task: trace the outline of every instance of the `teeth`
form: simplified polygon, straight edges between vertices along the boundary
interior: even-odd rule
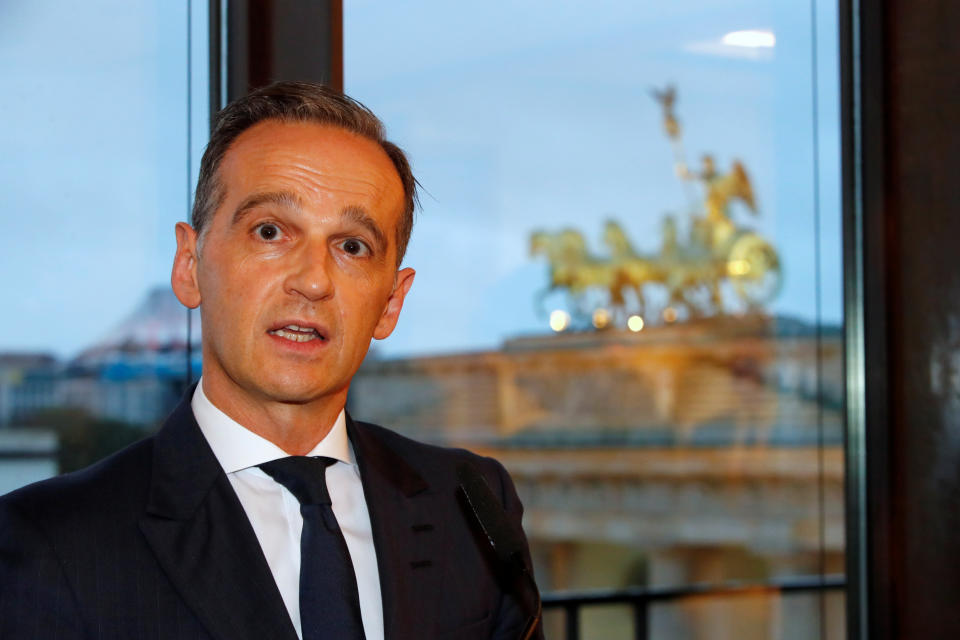
[[[293,331],[311,333],[319,335],[315,329],[308,327],[303,327],[291,324],[284,327],[286,329]]]
[[[287,327],[284,328],[268,332],[272,335],[275,335],[291,341],[300,342],[305,342],[317,339],[320,337],[315,330],[310,330],[312,333],[303,333],[295,332],[300,330],[296,329],[293,331],[286,331]]]

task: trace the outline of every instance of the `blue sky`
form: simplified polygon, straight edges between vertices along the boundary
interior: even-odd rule
[[[818,69],[813,76],[810,4],[803,2],[593,2],[478,3],[468,10],[458,3],[431,1],[392,3],[346,0],[345,5],[345,88],[385,119],[391,137],[407,149],[425,191],[407,260],[419,273],[396,334],[376,348],[385,356],[495,348],[507,337],[546,330],[531,301],[546,281],[546,265],[526,255],[530,231],[577,226],[599,254],[602,221],[618,218],[638,245],[654,251],[663,214],[684,210],[687,196],[672,173],[672,156],[649,88],[676,83],[688,160],[713,152],[723,169],[736,157],[750,170],[762,215],[752,222],[773,239],[785,263],[786,285],[773,310],[815,319],[814,86],[818,88],[821,279],[823,319],[840,320],[839,175],[835,6],[818,4]],[[1,295],[9,307],[0,317],[0,350],[41,349],[67,356],[102,337],[136,306],[149,287],[167,282],[173,247],[173,226],[187,211],[187,18],[185,4],[97,0],[80,9],[70,2],[0,3],[0,62],[6,90],[0,105],[0,166],[7,184],[0,192],[0,213],[9,232],[0,241]],[[765,28],[776,33],[776,47],[756,53],[719,44],[725,32]],[[203,87],[202,14],[194,15],[194,87]],[[203,142],[204,90],[194,95],[194,158]]]
[[[773,239],[785,262],[785,285],[772,310],[815,319],[814,132],[810,4],[799,2],[689,2],[643,5],[633,2],[572,3],[562,2],[485,3],[470,9],[437,0],[385,6],[376,2],[353,2],[345,5],[345,81],[347,91],[364,101],[387,122],[391,136],[408,150],[426,193],[407,261],[420,271],[395,336],[380,348],[384,354],[496,346],[504,336],[544,331],[544,319],[535,313],[532,297],[546,282],[546,265],[527,257],[527,238],[533,229],[579,228],[599,254],[603,220],[616,217],[638,246],[656,251],[662,215],[686,209],[687,195],[673,172],[672,155],[650,87],[676,84],[688,160],[693,164],[704,152],[714,153],[722,169],[739,157],[751,173],[761,212],[759,219],[737,216]],[[823,318],[840,320],[839,184],[835,15],[819,11],[820,176]],[[777,47],[759,52],[720,45],[724,33],[747,29],[773,30]]]

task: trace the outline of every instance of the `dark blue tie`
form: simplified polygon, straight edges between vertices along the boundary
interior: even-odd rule
[[[325,478],[326,468],[337,461],[331,458],[320,457],[292,456],[261,464],[260,468],[289,490],[300,502],[303,525],[301,540],[300,592],[300,614],[303,640],[345,640],[364,639],[357,583],[346,542],[333,512]]]

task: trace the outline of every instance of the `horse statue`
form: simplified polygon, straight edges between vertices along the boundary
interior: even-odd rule
[[[633,289],[637,298],[641,315],[646,313],[646,302],[645,289],[647,285],[661,285],[667,293],[667,305],[676,309],[686,309],[689,316],[694,317],[706,315],[720,309],[719,277],[716,268],[709,256],[692,254],[679,245],[675,220],[670,216],[666,216],[663,226],[663,238],[660,255],[642,256],[633,247],[619,223],[613,220],[605,222],[603,240],[610,252],[613,263],[618,270],[621,282]],[[706,289],[709,301],[695,299],[699,289]]]
[[[543,302],[547,295],[558,289],[564,289],[568,292],[575,307],[581,315],[588,315],[593,311],[586,306],[586,293],[591,290],[602,290],[610,296],[610,304],[615,306],[623,304],[623,298],[616,285],[617,274],[610,262],[591,255],[581,233],[572,229],[565,229],[555,233],[536,231],[530,236],[530,255],[535,256],[542,254],[546,256],[550,267],[550,285],[538,295],[538,307],[543,310]]]

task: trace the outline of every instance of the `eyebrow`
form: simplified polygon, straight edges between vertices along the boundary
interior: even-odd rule
[[[355,223],[365,228],[373,237],[374,243],[381,252],[385,251],[388,245],[386,236],[378,224],[362,207],[353,205],[345,208],[341,211],[341,216],[344,221]]]
[[[254,210],[264,205],[273,205],[287,209],[291,209],[298,212],[302,210],[302,205],[300,200],[294,193],[282,192],[270,192],[254,194],[247,198],[238,206],[233,215],[232,220],[232,225],[238,224],[246,216]]]

